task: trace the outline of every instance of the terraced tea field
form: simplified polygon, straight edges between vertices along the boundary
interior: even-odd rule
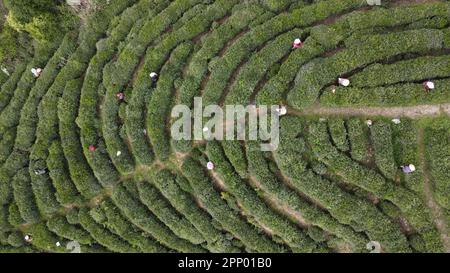
[[[77,30],[70,31],[59,43],[36,48],[33,58],[15,68],[14,72],[2,81],[0,101],[0,252],[68,252],[66,246],[75,243],[85,252],[369,252],[368,244],[379,244],[381,252],[450,252],[450,1],[382,1],[383,6],[371,6],[360,0],[265,0],[255,1],[221,0],[97,0],[96,8]],[[259,141],[175,141],[171,136],[171,110],[176,104],[192,107],[195,97],[203,98],[203,105],[284,105],[288,113],[280,118],[280,144],[275,151],[260,151]],[[399,166],[415,165],[415,172],[404,173]],[[29,71],[41,67],[43,72],[37,78]],[[153,71],[160,76],[154,84],[148,75]],[[338,85],[338,78],[349,79],[349,86]],[[296,37],[303,42],[298,49],[291,46]],[[428,81],[434,84],[434,90],[423,86]]]

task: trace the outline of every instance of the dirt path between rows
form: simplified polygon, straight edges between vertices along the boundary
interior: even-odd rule
[[[437,204],[433,197],[431,186],[430,176],[429,175],[425,157],[424,131],[422,127],[418,133],[418,137],[417,139],[418,143],[419,155],[423,171],[424,185],[424,195],[426,204],[429,208],[433,217],[435,225],[441,236],[445,252],[450,253],[450,241],[448,229],[444,214],[441,207]]]
[[[450,103],[448,104],[428,105],[424,105],[401,107],[330,107],[322,107],[324,106],[311,107],[301,111],[290,108],[288,110],[289,114],[300,116],[316,115],[331,116],[373,116],[396,117],[405,117],[415,119],[423,117],[435,117],[444,114],[450,115]]]

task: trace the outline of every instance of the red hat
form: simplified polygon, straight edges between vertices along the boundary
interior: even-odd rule
[[[89,151],[93,152],[97,149],[96,148],[94,145],[90,145],[89,147]]]

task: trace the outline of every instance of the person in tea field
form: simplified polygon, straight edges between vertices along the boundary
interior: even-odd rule
[[[125,97],[124,93],[120,92],[116,94],[116,96],[119,101],[123,101]]]
[[[423,86],[425,90],[426,93],[427,91],[427,93],[432,91],[433,89],[434,91],[435,86],[434,82],[430,81],[425,81],[423,84]]]
[[[300,38],[296,38],[293,43],[292,48],[293,49],[297,49],[301,47],[302,45],[303,47],[303,43]]]
[[[157,73],[155,72],[151,72],[149,75],[152,82],[152,87],[156,87],[155,86],[158,80],[158,76],[159,77]]]
[[[408,164],[410,165],[400,166],[400,167],[402,171],[406,174],[408,174],[412,173],[416,171],[416,167],[412,164]]]
[[[40,68],[32,68],[31,71],[34,77],[37,78],[41,75],[42,71],[42,69]]]
[[[343,86],[344,87],[348,87],[350,84],[350,80],[345,78],[338,78],[338,81],[339,85]]]
[[[34,171],[35,175],[42,175],[46,173],[47,171],[47,169],[35,169]]]

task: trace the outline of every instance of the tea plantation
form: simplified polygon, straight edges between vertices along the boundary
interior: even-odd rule
[[[1,75],[0,108],[0,252],[69,252],[66,244],[76,241],[83,252],[315,252],[370,252],[369,242],[378,242],[382,252],[450,252],[450,1],[382,1],[381,7],[359,0],[95,0],[88,15],[79,24],[51,43],[34,43],[34,54],[17,64],[9,76]],[[173,141],[170,130],[172,106],[180,104],[192,107],[195,97],[202,97],[204,105],[285,105],[288,113],[280,118],[280,145],[274,152],[260,151],[260,141]],[[415,171],[406,173],[400,168],[409,164],[415,165]],[[349,79],[349,86],[338,85],[338,78]],[[148,76],[155,71],[160,77],[154,83]],[[293,41],[301,38],[301,47],[293,49]],[[36,68],[43,69],[38,76],[30,72]],[[434,85],[431,91],[424,84],[428,81]]]

